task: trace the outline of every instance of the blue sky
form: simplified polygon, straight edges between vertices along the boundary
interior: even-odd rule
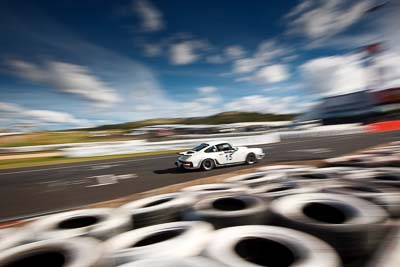
[[[243,1],[130,0],[122,1],[89,0],[85,1],[25,1],[15,0],[0,2],[0,29],[2,36],[0,43],[0,128],[9,128],[19,124],[32,124],[45,129],[57,129],[89,126],[161,117],[202,116],[232,110],[283,113],[302,112],[317,102],[321,97],[362,90],[368,86],[364,54],[359,51],[363,45],[384,39],[390,49],[382,55],[381,62],[387,68],[397,70],[389,75],[390,86],[398,81],[398,29],[392,26],[399,21],[395,13],[399,8],[398,2],[366,16],[364,12],[381,1],[367,0],[353,1],[343,0],[265,1],[261,0]]]

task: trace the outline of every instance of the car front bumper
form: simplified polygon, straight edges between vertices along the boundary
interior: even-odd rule
[[[260,153],[256,155],[256,158],[259,159],[263,159],[265,157],[265,153]]]

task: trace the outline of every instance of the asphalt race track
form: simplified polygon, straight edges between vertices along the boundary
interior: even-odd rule
[[[175,154],[163,154],[165,155],[125,158],[90,162],[4,170],[0,171],[0,221],[11,220],[78,207],[87,204],[109,200],[131,194],[146,191],[164,186],[250,167],[245,165],[215,169],[209,172],[196,171],[184,172],[176,169],[173,164],[178,155]],[[331,137],[323,137],[311,139],[296,139],[275,144],[261,145],[267,154],[266,158],[258,163],[258,166],[271,163],[305,160],[321,159],[343,155],[368,147],[393,141],[400,140],[400,131],[374,134],[361,134]]]

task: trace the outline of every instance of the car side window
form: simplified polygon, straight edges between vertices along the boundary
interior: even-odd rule
[[[228,151],[232,150],[232,148],[230,144],[226,143],[222,144],[221,144],[216,147],[218,147],[218,151]]]
[[[213,146],[208,148],[204,151],[207,153],[217,152],[217,150],[215,146]]]

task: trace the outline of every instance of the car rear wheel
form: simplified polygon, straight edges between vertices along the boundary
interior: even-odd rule
[[[209,159],[205,159],[202,163],[201,167],[202,167],[203,170],[207,171],[212,170],[215,166],[215,164],[213,160]]]
[[[248,165],[255,164],[257,161],[257,159],[254,153],[251,153],[247,155],[246,160],[246,164],[250,164]]]

